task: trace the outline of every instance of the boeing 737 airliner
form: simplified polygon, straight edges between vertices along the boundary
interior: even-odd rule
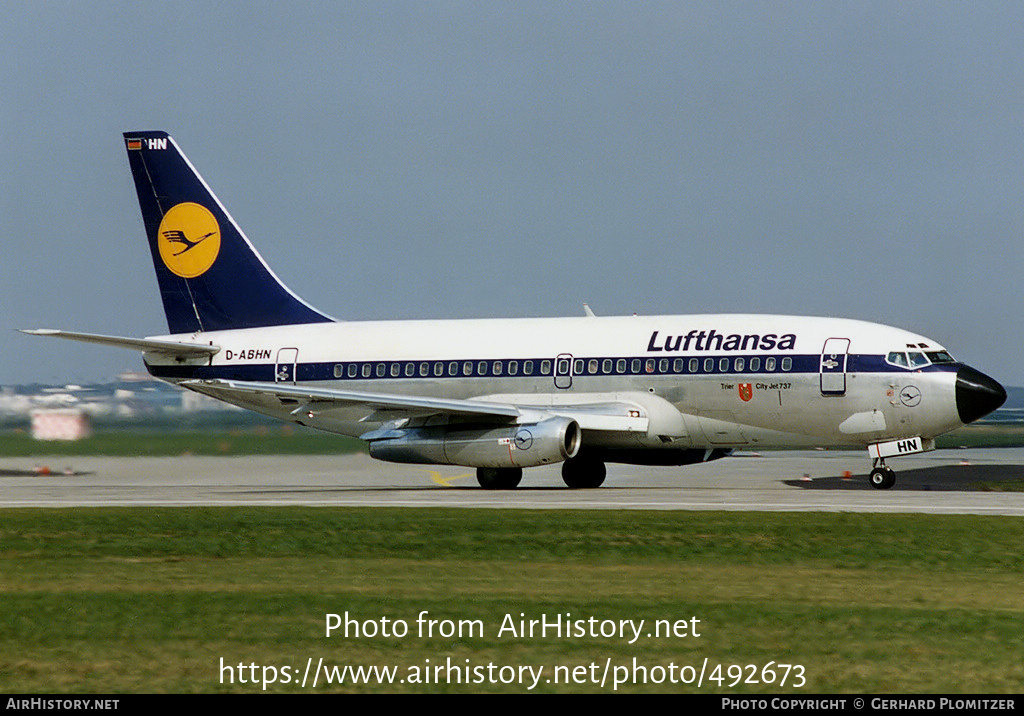
[[[574,488],[598,487],[605,480],[605,462],[674,466],[718,459],[738,448],[827,446],[865,448],[874,462],[869,482],[880,490],[893,486],[896,477],[885,459],[934,449],[935,437],[981,418],[1002,405],[1007,395],[1000,383],[955,359],[936,341],[896,328],[854,320],[772,315],[693,315],[524,319],[348,322],[335,319],[305,303],[276,277],[174,141],[163,131],[138,131],[124,136],[170,334],[140,339],[46,330],[26,332],[140,350],[150,374],[182,387],[280,419],[365,440],[372,457],[397,462],[475,466],[481,487],[506,489],[518,486],[523,468],[561,462],[564,482]]]

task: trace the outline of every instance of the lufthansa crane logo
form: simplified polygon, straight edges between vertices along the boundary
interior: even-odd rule
[[[900,395],[900,399],[903,404],[908,407],[915,407],[921,402],[922,394],[920,390],[916,386],[908,385],[901,390]]]
[[[514,435],[514,443],[516,448],[520,450],[527,450],[531,448],[533,443],[533,437],[530,431],[526,429],[521,429]]]
[[[212,213],[204,207],[196,203],[186,202],[175,205],[164,216],[159,227],[157,239],[160,255],[164,263],[171,272],[183,278],[195,278],[206,272],[214,263],[219,253],[221,238],[218,224]]]

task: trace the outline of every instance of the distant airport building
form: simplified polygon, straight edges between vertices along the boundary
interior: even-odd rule
[[[89,418],[82,410],[73,408],[64,409],[39,409],[31,411],[31,432],[34,439],[41,440],[77,440],[90,436],[92,431]]]

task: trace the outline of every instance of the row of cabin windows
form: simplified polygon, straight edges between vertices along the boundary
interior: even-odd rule
[[[761,372],[762,359],[758,357],[712,358],[703,358],[703,367],[699,358],[653,359],[633,359],[628,363],[629,373],[635,374],[646,373],[651,374],[716,372],[723,373]],[[574,375],[606,375],[627,373],[627,359],[619,359],[615,361],[611,359],[591,359],[587,360],[576,359],[574,365]],[[764,372],[775,372],[777,364],[776,357],[764,358]],[[781,360],[781,370],[787,372],[792,369],[792,358],[786,357]]]
[[[492,361],[410,362],[335,364],[334,373],[335,378],[375,378],[425,377],[516,376],[551,375],[553,361],[513,360],[496,360]],[[720,358],[632,359],[575,359],[572,374],[579,376],[586,375],[696,373],[724,373],[762,372],[762,357],[749,357]],[[774,357],[763,358],[763,372],[774,373],[778,367],[784,372],[792,371],[792,357],[784,357],[779,361]],[[568,360],[559,361],[558,371],[560,375],[568,375]]]
[[[523,375],[534,375],[535,365],[534,360],[519,361],[467,361],[461,362],[453,361],[446,363],[439,361],[433,363],[427,362],[358,363],[338,364],[334,365],[334,377],[339,378],[375,377],[382,378],[389,376],[393,378],[408,377],[442,377],[502,375],[506,372],[510,376]],[[548,375],[551,371],[551,360],[539,361],[539,375]],[[490,365],[491,372],[487,372]]]

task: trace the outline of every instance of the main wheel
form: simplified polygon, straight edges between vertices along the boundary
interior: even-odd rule
[[[522,468],[488,468],[482,467],[477,469],[477,478],[481,487],[485,489],[513,489],[518,486],[522,478]]]
[[[562,467],[562,474],[563,480],[567,486],[574,489],[587,488],[596,488],[602,485],[606,476],[606,468],[604,463],[599,460],[578,456],[566,460]]]
[[[895,483],[896,479],[894,471],[890,468],[886,466],[884,467],[878,467],[872,470],[869,478],[871,486],[876,489],[890,489]]]

